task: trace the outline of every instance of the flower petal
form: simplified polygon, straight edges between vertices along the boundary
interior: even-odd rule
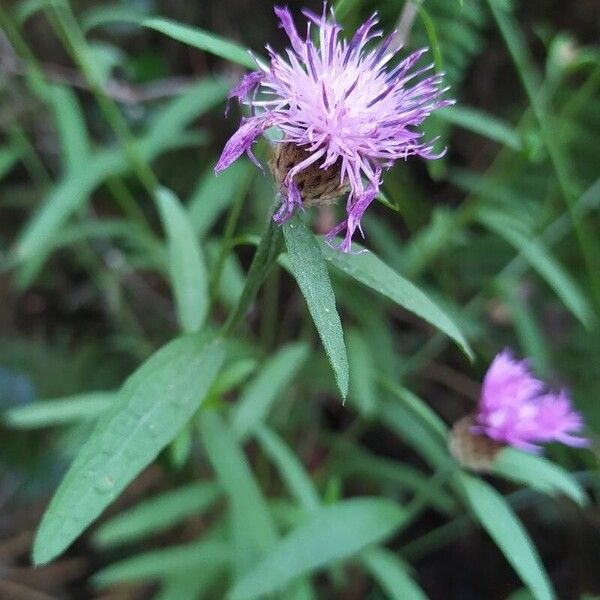
[[[246,151],[254,162],[257,162],[251,152],[251,146],[257,137],[270,127],[269,121],[258,117],[245,120],[239,128],[228,141],[225,146],[217,164],[214,169],[217,174],[229,166]]]

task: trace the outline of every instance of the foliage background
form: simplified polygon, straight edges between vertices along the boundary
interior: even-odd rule
[[[511,3],[506,0],[425,0],[416,11],[399,1],[340,0],[336,13],[349,32],[377,8],[386,30],[415,11],[408,46],[431,45],[434,58],[446,73],[458,106],[428,122],[428,135],[440,135],[450,149],[446,159],[426,165],[416,160],[396,166],[385,178],[385,198],[366,219],[367,246],[395,271],[416,284],[455,321],[476,353],[472,364],[456,344],[414,314],[415,302],[399,306],[335,269],[330,269],[350,364],[350,392],[344,406],[309,313],[286,263],[271,270],[241,329],[228,339],[225,363],[200,410],[91,528],[51,565],[32,569],[28,552],[44,509],[99,415],[108,408],[126,377],[181,329],[197,330],[202,306],[211,312],[205,329],[216,329],[234,309],[273,198],[272,182],[243,161],[215,180],[211,168],[240,115],[223,118],[225,92],[243,72],[214,40],[183,43],[141,19],[159,15],[259,51],[267,41],[280,50],[285,43],[268,2],[232,0],[216,2],[71,2],[72,14],[62,2],[26,1],[0,4],[0,130],[0,240],[2,305],[0,311],[0,406],[2,410],[0,556],[4,574],[0,595],[84,598],[108,586],[110,597],[222,598],[233,588],[240,597],[253,597],[244,574],[255,570],[270,582],[283,572],[281,597],[400,598],[498,598],[549,597],[576,598],[600,594],[596,558],[600,541],[595,452],[550,447],[546,456],[558,466],[508,453],[492,477],[469,477],[446,464],[445,427],[473,409],[486,365],[504,345],[531,359],[538,373],[554,384],[569,387],[593,434],[599,429],[600,203],[600,68],[598,11],[595,1]],[[306,536],[290,551],[290,565],[268,561],[282,552],[274,538],[292,531]],[[301,564],[304,542],[317,560],[297,581],[284,579],[291,564]],[[207,264],[206,294],[178,279],[176,273],[199,277],[196,258]],[[309,214],[317,234],[326,231],[335,215],[324,210]],[[156,202],[150,192],[154,178],[174,193]],[[172,258],[173,238],[192,243]],[[344,503],[357,495],[377,499],[369,505]],[[123,513],[136,505],[146,512]]]

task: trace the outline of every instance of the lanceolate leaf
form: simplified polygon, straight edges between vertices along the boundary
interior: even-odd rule
[[[200,514],[216,501],[221,493],[219,486],[213,481],[201,481],[165,493],[145,501],[107,521],[95,533],[94,540],[97,545],[102,547],[113,546],[131,542],[167,529],[191,516]]]
[[[46,563],[67,548],[101,513],[120,493],[158,454],[177,434],[201,404],[220,368],[225,355],[221,340],[210,341],[198,335],[176,339],[158,351],[139,368],[125,383],[117,399],[99,421],[65,476],[42,520],[33,546],[33,559],[36,564]]]
[[[189,333],[197,332],[203,323],[208,307],[208,281],[204,259],[187,214],[174,194],[166,188],[160,188],[156,194],[156,199],[167,236],[167,242],[169,253],[169,269],[171,282],[176,302],[177,313],[179,322],[183,331]]]
[[[256,69],[257,65],[245,48],[209,32],[197,28],[184,25],[178,23],[164,18],[152,18],[143,20],[142,25],[160,32],[186,44],[218,56],[226,60],[237,63],[250,69]]]
[[[457,486],[463,493],[476,518],[494,541],[516,572],[532,593],[537,600],[551,600],[556,597],[538,554],[525,529],[503,497],[491,486],[482,480],[460,472],[456,477]]]
[[[361,554],[361,561],[379,583],[386,592],[391,600],[427,600],[427,596],[413,580],[409,574],[409,567],[405,564],[392,552],[379,548],[371,548]]]
[[[262,597],[275,591],[298,576],[310,573],[335,561],[353,555],[367,546],[387,538],[402,523],[403,513],[396,503],[385,499],[375,498],[356,498],[318,509],[309,514],[304,522],[274,546],[270,553],[253,568],[250,572],[239,580],[232,590],[231,600],[247,600]]]
[[[458,328],[444,312],[436,305],[417,287],[385,264],[373,252],[365,252],[358,254],[342,253],[331,248],[324,241],[321,246],[325,259],[334,266],[358,281],[389,298],[407,310],[416,314],[446,334],[458,343],[468,357],[473,357],[471,348]],[[359,250],[361,246],[355,245]]]
[[[265,500],[242,450],[239,446],[232,431],[214,411],[207,410],[201,415],[200,430],[205,448],[222,486],[229,500],[237,560],[238,571],[250,568],[261,555],[273,546],[277,537],[277,533]]]
[[[232,428],[238,437],[243,440],[267,415],[271,406],[277,401],[284,390],[294,379],[308,357],[309,353],[308,346],[304,343],[300,342],[285,347],[267,361],[259,373],[245,388],[234,408],[232,419]]]
[[[507,447],[502,450],[494,461],[493,472],[500,476],[552,495],[563,494],[569,497],[578,504],[585,505],[588,499],[584,490],[568,471],[544,457],[520,451],[511,447]]]
[[[547,282],[563,301],[565,305],[585,326],[589,326],[594,318],[592,310],[584,295],[569,274],[552,255],[547,247],[530,237],[523,229],[520,222],[511,216],[492,210],[481,210],[478,219],[489,229],[501,237],[518,250],[530,264]]]
[[[349,378],[349,368],[341,323],[336,307],[334,295],[322,252],[313,234],[306,226],[300,217],[296,215],[284,224],[283,228],[291,269],[303,295],[333,369],[338,387],[343,397],[347,397]]]
[[[67,397],[41,401],[9,409],[2,413],[1,420],[10,427],[28,429],[67,424],[83,420],[92,420],[97,418],[108,409],[111,403],[115,402],[118,396],[118,392],[103,392],[97,391]]]

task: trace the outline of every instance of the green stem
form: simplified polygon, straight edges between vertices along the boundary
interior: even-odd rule
[[[229,336],[234,332],[243,320],[260,287],[280,254],[282,246],[282,238],[281,227],[273,221],[274,210],[269,217],[269,223],[255,252],[253,260],[250,266],[246,282],[236,306],[221,331],[222,336]]]

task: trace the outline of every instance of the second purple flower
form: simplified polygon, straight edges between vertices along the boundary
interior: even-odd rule
[[[277,143],[271,167],[282,197],[282,206],[274,218],[281,223],[304,204],[328,202],[347,192],[346,218],[327,234],[328,241],[343,233],[342,250],[350,252],[352,236],[357,228],[361,231],[362,216],[379,191],[382,171],[391,167],[395,161],[413,155],[433,159],[442,156],[433,152],[432,142],[422,142],[422,134],[416,128],[435,110],[454,103],[440,98],[444,91],[441,74],[423,76],[433,65],[415,68],[426,49],[419,50],[390,67],[398,49],[393,47],[395,31],[375,46],[369,43],[382,36],[375,13],[360,27],[349,41],[340,37],[341,28],[332,11],[328,20],[325,6],[321,16],[303,10],[308,20],[305,37],[301,38],[287,9],[276,7],[275,11],[292,45],[283,57],[267,46],[270,59],[268,65],[257,59],[258,70],[245,76],[229,96],[250,107],[251,116],[243,120],[239,128],[227,143],[215,168],[217,173],[226,168],[245,152],[258,164],[251,151],[252,143],[269,128],[277,127],[284,136]],[[312,26],[317,28],[314,44]]]

